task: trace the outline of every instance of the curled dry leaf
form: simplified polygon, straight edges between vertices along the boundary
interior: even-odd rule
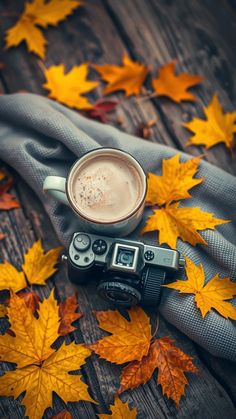
[[[228,149],[232,150],[233,147],[234,135],[236,132],[236,111],[232,112],[223,113],[223,111],[219,101],[217,95],[214,95],[209,105],[203,109],[205,114],[206,120],[198,118],[194,118],[189,122],[182,125],[195,134],[188,140],[187,145],[204,145],[208,149],[219,143],[223,142]]]
[[[5,170],[0,169],[0,181],[2,181],[6,176],[6,174]],[[1,70],[1,66],[0,68]]]
[[[128,403],[129,402],[124,403],[117,397],[116,399],[115,397],[114,405],[110,405],[111,414],[98,414],[99,419],[136,419],[137,414],[137,410],[136,408],[130,409]]]
[[[61,411],[55,415],[54,415],[49,419],[73,419],[71,413],[69,411],[65,410],[64,410],[62,411]]]
[[[31,309],[33,313],[39,309],[39,304],[40,300],[39,295],[32,291],[28,291],[26,292],[21,292],[17,294],[20,298],[24,299],[26,306],[30,309]]]
[[[119,103],[118,101],[107,100],[99,99],[93,106],[93,108],[86,110],[82,113],[89,118],[97,120],[103,123],[107,123],[110,119],[110,115],[109,114],[116,108]]]
[[[162,159],[162,175],[158,176],[153,173],[148,173],[148,189],[146,199],[147,203],[153,205],[161,205],[170,203],[170,202],[191,197],[189,190],[203,181],[203,178],[194,178],[198,169],[200,157],[196,157],[188,160],[185,162],[180,162],[180,155],[176,154],[171,158],[166,160]]]
[[[75,66],[69,71],[65,75],[65,69],[63,64],[55,66],[52,66],[45,70],[46,83],[43,84],[43,87],[49,91],[49,97],[58,101],[68,106],[79,110],[84,109],[92,109],[93,106],[86,97],[82,96],[83,94],[88,92],[96,88],[99,83],[94,81],[87,80],[88,68],[88,64],[84,63],[79,66]]]
[[[33,244],[33,245],[24,256],[24,263],[22,266],[23,270],[19,272],[13,265],[6,261],[0,265],[0,290],[6,289],[10,289],[15,292],[17,292],[27,287],[28,283],[31,284],[44,285],[47,283],[45,281],[57,270],[55,267],[60,253],[63,247],[59,247],[49,250],[46,254],[42,247],[41,241],[39,240]]]
[[[4,239],[6,236],[5,234],[0,233],[0,241]]]
[[[236,307],[229,302],[225,301],[233,298],[236,294],[236,283],[232,282],[229,278],[220,278],[218,274],[213,277],[204,285],[205,279],[204,269],[202,265],[197,266],[188,258],[186,258],[186,268],[187,280],[178,280],[170,284],[164,285],[165,287],[177,290],[181,293],[194,294],[197,307],[199,308],[203,318],[213,308],[221,315],[226,318],[230,318],[236,321]]]
[[[0,336],[0,361],[16,363],[17,366],[15,370],[6,372],[0,379],[0,394],[3,396],[12,396],[16,399],[22,393],[26,391],[22,401],[26,409],[25,415],[37,419],[41,419],[46,408],[52,405],[52,391],[56,392],[65,402],[84,400],[93,402],[87,391],[87,385],[81,380],[80,376],[68,374],[70,371],[77,370],[85,363],[85,359],[90,355],[90,350],[81,344],[72,343],[68,345],[64,343],[57,351],[51,347],[59,335],[58,336],[59,315],[58,306],[52,292],[49,297],[39,304],[38,316],[37,320],[33,315],[32,310],[27,307],[24,300],[13,294],[8,308],[8,316],[14,336],[7,334]]]
[[[155,119],[150,119],[149,121],[145,123],[141,123],[138,128],[137,131],[137,135],[142,138],[147,139],[149,139],[151,135],[151,127],[157,124]]]
[[[77,313],[75,312],[78,308],[77,298],[75,294],[74,294],[69,297],[67,297],[65,301],[61,302],[59,306],[59,312],[61,320],[60,323],[59,329],[59,333],[62,337],[63,336],[75,330],[77,328],[74,326],[72,326],[72,323],[83,316],[83,314],[81,313]]]
[[[10,28],[6,33],[6,46],[7,48],[19,45],[23,41],[25,41],[29,51],[34,53],[41,58],[45,58],[45,48],[47,41],[39,27],[45,28],[49,25],[53,25],[55,26],[69,15],[78,7],[82,4],[78,1],[74,0],[60,0],[60,7],[57,0],[34,0],[31,2],[26,2],[24,10],[15,25]]]
[[[108,64],[102,65],[92,65],[101,76],[104,81],[108,83],[103,92],[105,95],[116,91],[123,90],[126,96],[137,95],[141,92],[141,88],[144,81],[147,75],[148,71],[147,67],[144,65],[131,60],[125,53],[123,59],[122,65],[120,66]]]
[[[147,382],[151,377],[156,368],[158,369],[158,378],[157,382],[161,385],[163,393],[173,400],[174,400],[178,407],[182,395],[185,393],[185,387],[188,381],[184,373],[187,372],[195,373],[198,371],[192,361],[192,358],[174,345],[174,341],[167,337],[164,337],[159,339],[155,339],[153,343],[151,343],[148,354],[139,361],[134,361],[128,364],[122,371],[121,382],[118,394],[128,389],[133,389]]]
[[[175,75],[175,68],[177,61],[175,60],[164,66],[158,70],[158,77],[152,80],[152,86],[157,96],[166,96],[168,97],[177,103],[179,103],[182,101],[195,101],[196,97],[188,91],[188,89],[200,83],[204,80],[204,77],[197,75],[191,75],[187,73],[182,73],[178,75]]]
[[[17,201],[13,195],[9,193],[9,191],[12,187],[14,183],[14,179],[3,170],[1,170],[0,173],[0,181],[3,181],[0,186],[0,210],[9,210],[15,208],[19,208],[20,206],[19,202]]]
[[[128,312],[130,321],[126,320],[119,312],[110,310],[106,311],[96,312],[96,317],[99,323],[99,327],[112,334],[102,338],[97,342],[88,346],[91,349],[102,358],[114,363],[121,364],[135,359],[140,360],[143,356],[147,354],[149,348],[151,336],[151,328],[148,315],[139,307],[132,307]]]
[[[228,220],[218,219],[214,217],[214,214],[205,212],[198,208],[194,208],[186,207],[188,208],[179,207],[179,202],[154,210],[152,215],[149,216],[143,229],[142,233],[153,231],[159,231],[159,244],[167,243],[171,248],[176,248],[178,238],[189,243],[193,246],[197,244],[203,244],[207,245],[207,243],[204,239],[198,232],[200,230],[210,229],[214,230],[217,225],[228,223]]]

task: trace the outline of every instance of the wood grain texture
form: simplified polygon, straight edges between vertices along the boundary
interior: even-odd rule
[[[236,58],[233,47],[236,33],[236,6],[233,0],[215,2],[208,0],[187,2],[183,0],[119,0],[87,0],[84,7],[80,8],[57,28],[50,28],[44,32],[49,42],[45,62],[41,63],[37,57],[27,52],[24,44],[4,52],[3,40],[5,31],[13,24],[23,7],[23,0],[12,0],[0,3],[0,32],[1,46],[0,61],[6,64],[0,71],[0,92],[10,93],[23,90],[46,95],[42,87],[44,81],[43,66],[65,63],[68,70],[74,65],[87,61],[99,63],[120,63],[124,50],[133,58],[152,66],[152,71],[155,76],[157,68],[173,58],[178,58],[178,70],[202,74],[208,78],[202,85],[194,89],[199,99],[196,105],[186,103],[178,106],[166,99],[141,100],[133,97],[125,100],[121,93],[108,96],[121,101],[111,122],[117,126],[117,118],[123,121],[120,129],[135,134],[140,123],[144,123],[151,119],[156,119],[157,124],[151,128],[151,140],[182,150],[189,134],[181,126],[180,121],[189,120],[192,115],[202,115],[202,106],[207,104],[216,90],[225,110],[230,111],[236,107],[234,76]],[[122,395],[122,401],[128,400],[131,406],[137,406],[139,419],[173,418],[214,419],[233,419],[235,415],[236,366],[228,361],[213,357],[161,318],[159,336],[172,336],[179,347],[192,356],[200,370],[198,375],[188,375],[190,384],[186,390],[186,398],[182,399],[179,411],[175,408],[174,403],[163,397],[160,387],[156,383],[156,373],[146,385]],[[13,172],[16,179],[15,193],[23,206],[19,209],[0,213],[0,229],[8,235],[0,245],[0,258],[9,260],[19,268],[22,262],[22,255],[37,238],[42,238],[46,250],[59,244],[46,213],[37,198],[20,177]],[[108,413],[108,408],[119,385],[120,367],[99,359],[94,354],[82,369],[82,377],[89,386],[92,397],[100,403],[97,407],[85,402],[69,403],[68,407],[74,418],[94,419],[97,413]],[[78,329],[66,338],[68,342],[73,339],[77,342],[92,343],[102,335],[91,310],[102,310],[112,307],[99,299],[94,284],[87,287],[78,287],[78,301],[85,316],[78,321]],[[36,287],[41,297],[49,295],[49,291],[54,285],[59,302],[74,291],[74,287],[67,281],[65,268],[61,267],[45,287]],[[232,173],[236,172],[235,161],[222,144],[204,154],[207,160]],[[0,418],[23,418],[24,411],[19,402],[0,397]],[[65,403],[54,394],[52,408],[48,409],[43,417],[47,418],[65,408]],[[186,150],[193,155],[201,153],[203,149],[191,147]],[[102,95],[102,87],[90,97],[95,99]],[[150,312],[154,324],[157,313]],[[0,320],[1,331],[5,328],[4,320]],[[144,86],[150,90],[150,77]],[[95,72],[91,72],[91,78],[97,78]],[[3,365],[7,370],[10,365]]]

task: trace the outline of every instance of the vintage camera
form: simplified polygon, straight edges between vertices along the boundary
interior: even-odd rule
[[[80,232],[74,233],[69,248],[68,255],[63,257],[68,263],[68,275],[70,280],[77,284],[86,284],[92,280],[96,280],[98,294],[103,298],[118,305],[131,306],[140,303],[147,305],[158,305],[161,291],[161,286],[164,282],[167,274],[169,280],[173,273],[184,267],[184,260],[177,250],[155,246],[148,245],[138,241],[134,241],[126,239],[114,238]]]

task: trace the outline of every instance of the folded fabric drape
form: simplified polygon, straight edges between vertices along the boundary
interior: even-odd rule
[[[178,150],[159,144],[149,142],[122,132],[115,128],[86,119],[77,113],[57,103],[33,94],[14,94],[0,96],[0,158],[18,171],[25,180],[40,198],[53,224],[59,238],[66,247],[73,232],[81,229],[79,220],[69,207],[58,203],[44,194],[42,190],[43,181],[47,175],[56,175],[65,176],[73,162],[86,152],[95,148],[106,146],[119,148],[132,154],[141,164],[146,172],[150,171],[160,174],[162,161],[176,154]],[[216,230],[205,230],[200,233],[207,242],[208,246],[198,245],[194,247],[187,243],[178,240],[178,249],[198,264],[202,263],[206,274],[206,282],[217,273],[222,277],[229,277],[236,281],[236,181],[233,176],[206,162],[201,160],[198,176],[206,178],[202,184],[192,189],[191,194],[193,198],[182,202],[181,206],[188,207],[200,207],[204,210],[215,214],[217,218],[234,220],[230,223],[218,226]],[[224,318],[212,309],[203,319],[195,304],[193,295],[181,294],[174,290],[163,288],[159,310],[165,318],[193,340],[217,356],[223,357],[236,361],[236,322]],[[157,232],[145,234],[141,239],[152,244],[157,244]],[[130,236],[134,238],[140,237],[140,227]],[[191,156],[181,153],[182,162]],[[151,210],[147,209],[144,215],[144,221]]]

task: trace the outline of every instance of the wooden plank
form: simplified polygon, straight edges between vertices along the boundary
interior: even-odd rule
[[[226,2],[220,7],[215,7],[214,3],[209,1],[185,2],[181,0],[173,1],[161,1],[151,0],[147,2],[140,0],[131,0],[127,2],[115,2],[111,0],[105,0],[104,3],[110,16],[117,28],[132,57],[152,65],[156,76],[156,69],[173,59],[178,59],[178,70],[203,75],[207,78],[201,87],[196,87],[195,91],[200,100],[195,104],[186,103],[179,106],[163,98],[153,100],[155,107],[162,116],[162,120],[171,135],[172,139],[176,137],[183,147],[190,134],[181,126],[181,122],[188,120],[195,116],[202,116],[202,107],[207,105],[214,92],[218,92],[224,109],[229,112],[236,108],[235,98],[232,92],[234,88],[233,76],[236,63],[235,55],[230,47],[232,34],[236,32],[236,10]],[[236,166],[230,154],[222,144],[204,153],[208,161],[232,173],[236,173]],[[186,150],[191,153],[200,152],[200,147],[190,147]],[[224,37],[221,31],[222,26],[224,30]]]
[[[118,64],[126,47],[120,38],[115,26],[100,3],[93,0],[86,1],[86,7],[80,8],[64,22],[60,23],[58,28],[54,28],[44,31],[49,43],[47,48],[46,61],[42,64],[40,60],[33,54],[29,54],[23,42],[16,48],[11,48],[0,55],[0,60],[5,62],[5,68],[2,72],[3,79],[7,86],[8,92],[12,93],[20,90],[24,90],[35,93],[46,95],[46,91],[42,87],[44,80],[42,69],[45,64],[46,67],[63,63],[68,71],[74,65],[87,61],[93,63],[97,62],[101,63],[108,62]],[[151,130],[152,134],[151,141],[155,141],[172,146],[179,146],[178,138],[170,138],[169,131],[162,122],[162,118],[151,101],[141,101],[133,97],[125,99],[123,94],[115,94],[110,97],[118,98],[121,102],[118,110],[114,113],[113,124],[117,126],[117,119],[124,121],[120,128],[126,132],[136,134],[139,125],[151,119],[156,119],[158,123]],[[6,17],[0,27],[0,32],[1,38],[3,41],[5,32],[13,23],[13,17]],[[12,4],[0,5],[0,13],[12,13],[12,10],[22,10],[17,1],[17,8],[13,8]],[[95,99],[102,96],[102,87],[93,95]],[[98,78],[94,71],[90,78]],[[19,67],[16,69],[16,62]],[[172,142],[176,140],[176,145]]]
[[[106,2],[96,2],[87,0],[85,8],[79,10],[65,22],[61,23],[59,27],[46,31],[49,44],[46,60],[46,66],[67,62],[67,68],[84,61],[117,63],[124,49],[133,52],[136,59],[144,59],[142,53],[140,31],[145,28],[145,37],[142,42],[147,50],[144,61],[155,55],[149,51],[144,41],[151,42],[152,32],[156,30],[152,18],[149,23],[139,12],[136,30],[137,41],[127,37],[120,24],[115,21],[111,12],[112,2],[109,3],[109,16],[103,6]],[[161,391],[154,378],[146,385],[123,396],[124,401],[127,397],[131,404],[138,406],[139,418],[166,418],[172,416],[178,418],[195,417],[210,417],[219,418],[227,411],[227,419],[233,417],[235,412],[230,396],[230,389],[224,387],[206,366],[198,357],[194,344],[166,322],[161,321],[160,334],[174,336],[180,347],[188,353],[196,357],[196,361],[201,371],[199,377],[190,376],[190,385],[187,389],[187,398],[183,400],[178,414],[173,403],[163,397]],[[52,228],[42,207],[34,195],[22,182],[18,181],[17,188],[24,209],[8,213],[0,213],[0,221],[8,235],[1,256],[10,259],[15,265],[20,266],[23,252],[38,237],[42,237],[46,248],[56,245],[57,241]],[[137,125],[145,120],[156,117],[159,123],[153,129],[152,139],[159,139],[163,143],[178,147],[183,144],[183,139],[173,124],[180,120],[183,112],[168,102],[163,105],[155,102],[141,102],[133,97],[122,102],[117,114],[124,118],[123,129],[127,132],[135,132]],[[92,390],[93,397],[101,404],[98,408],[85,403],[77,403],[70,406],[74,417],[93,418],[96,412],[108,412],[107,407],[113,400],[113,396],[119,382],[120,368],[92,356],[83,370],[83,377]],[[7,67],[3,72],[3,81],[8,91],[29,90],[36,93],[45,94],[41,86],[43,82],[43,75],[37,58],[27,53],[22,45],[3,53]],[[110,306],[98,299],[94,285],[84,288],[79,288],[79,301],[82,311],[86,311],[86,316],[79,321],[79,327],[74,336],[76,341],[89,343],[101,336],[90,309],[102,310]],[[54,280],[50,280],[48,286],[40,291],[45,296],[55,283],[57,296],[62,298],[74,288],[65,280],[65,272],[60,270]],[[4,404],[0,403],[0,413],[12,418],[21,417],[17,404],[5,399]],[[120,16],[122,7],[128,15],[131,9],[136,23],[136,16],[133,10],[133,3],[139,10],[142,4],[146,14],[146,3],[116,2],[115,15]],[[24,2],[13,1],[14,5],[4,5],[4,10],[19,10]],[[59,411],[64,405],[56,396],[54,412]],[[1,28],[1,35],[12,22],[8,17]],[[164,63],[169,56],[165,57],[164,50],[160,53]],[[224,361],[220,360],[216,365],[221,365],[223,370]],[[49,417],[52,412],[51,408],[44,417]],[[129,33],[133,30],[132,22],[127,22],[131,25]],[[113,95],[122,99],[124,95]],[[233,376],[233,368],[228,368],[230,372]],[[153,321],[157,314],[152,313]],[[156,2],[152,7],[163,2]],[[193,150],[197,155],[199,150]],[[151,6],[148,5],[149,15]],[[172,39],[168,31],[167,35]]]

